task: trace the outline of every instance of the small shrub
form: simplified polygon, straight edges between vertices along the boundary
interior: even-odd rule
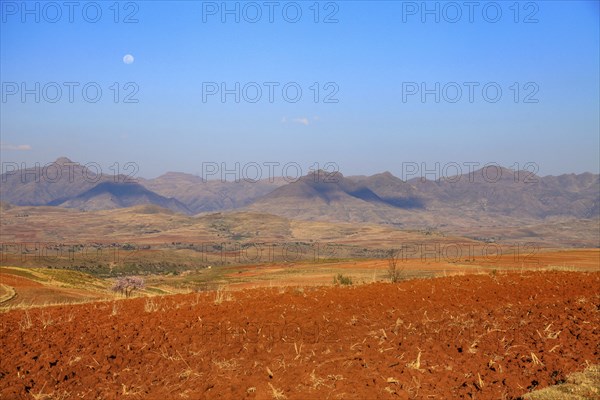
[[[351,278],[340,273],[336,276],[334,276],[333,281],[334,284],[337,285],[352,285],[353,282]]]
[[[396,283],[404,279],[405,271],[403,266],[398,266],[399,258],[399,252],[395,250],[390,250],[389,254],[388,263],[388,269],[387,273],[388,277],[392,283]]]

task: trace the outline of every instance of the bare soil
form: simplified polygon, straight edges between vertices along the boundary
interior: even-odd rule
[[[7,398],[204,398],[304,399],[429,398],[510,399],[564,381],[568,375],[600,361],[600,272],[516,272],[458,276],[404,281],[398,284],[378,283],[346,287],[267,288],[158,297],[8,311],[0,316],[0,398]]]

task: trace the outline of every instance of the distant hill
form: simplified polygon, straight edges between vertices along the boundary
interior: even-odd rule
[[[130,207],[145,205],[152,205],[178,212],[191,214],[191,212],[184,204],[177,200],[172,198],[167,198],[157,194],[136,183],[125,183],[103,182],[88,190],[68,200],[59,203],[58,201],[50,202],[49,205],[57,205],[69,208],[76,208],[84,210],[99,210]]]
[[[97,174],[94,170],[87,168],[83,165],[76,163],[65,157],[61,157],[49,165],[6,172],[0,176],[0,200],[14,205],[47,205],[51,203],[61,203],[90,189],[102,182],[122,182],[128,180],[124,175],[113,176]]]
[[[589,173],[541,177],[526,171],[518,171],[502,168],[492,172],[486,172],[483,168],[472,173],[438,180],[422,182],[419,178],[408,181],[415,187],[419,197],[428,209],[441,209],[448,208],[507,216],[529,218],[544,218],[554,216],[567,216],[581,218],[592,218],[598,216],[598,204],[600,200],[600,176]]]
[[[395,207],[407,209],[421,209],[425,207],[424,200],[419,195],[416,188],[412,184],[405,182],[386,171],[386,172],[367,177],[361,177],[353,179],[360,185],[363,185],[375,193],[386,203]]]
[[[402,203],[403,194],[391,195],[389,191],[375,185],[379,178],[353,179],[344,177],[340,172],[330,175],[317,171],[304,176],[292,183],[280,187],[252,203],[247,209],[256,212],[266,212],[290,218],[313,220],[381,223],[397,210],[405,211],[413,207],[412,199]],[[375,192],[379,188],[382,196]]]
[[[383,203],[383,200],[367,187],[356,182],[345,178],[340,172],[328,176],[321,171],[316,171],[300,178],[296,181],[280,187],[263,197],[260,201],[265,201],[269,199],[300,199],[311,200],[328,204],[336,202],[359,200],[367,202],[374,202]]]
[[[468,174],[436,180],[413,179],[405,182],[388,172],[367,177],[344,178],[340,173],[336,182],[325,182],[317,180],[313,174],[277,189],[252,203],[247,209],[257,212],[268,212],[286,217],[313,220],[336,220],[412,226],[435,225],[471,226],[475,224],[520,224],[550,217],[598,218],[600,213],[600,177],[590,173],[540,177],[525,171],[514,171],[502,168],[493,174],[482,169]]]
[[[256,182],[247,182],[242,180],[238,182],[223,182],[219,180],[206,180],[191,174],[175,172],[170,172],[153,179],[140,179],[139,182],[147,188],[163,196],[176,198],[183,203],[194,213],[234,209],[246,206],[255,200],[269,193],[278,187],[288,183],[279,177],[271,182],[267,179]]]

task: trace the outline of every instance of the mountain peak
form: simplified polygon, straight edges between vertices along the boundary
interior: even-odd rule
[[[318,182],[335,183],[340,181],[345,178],[342,173],[338,171],[328,171],[320,169],[315,171],[311,171],[306,175],[299,178],[301,180],[307,182],[311,181],[316,183]]]
[[[385,171],[385,172],[378,173],[371,176],[369,177],[372,178],[377,178],[396,179],[400,179],[395,176],[389,171]]]
[[[73,163],[69,158],[62,156],[64,157],[60,157],[55,160],[54,163],[60,165],[70,164]]]

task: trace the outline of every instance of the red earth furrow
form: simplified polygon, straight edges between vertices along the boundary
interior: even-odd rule
[[[245,398],[270,399],[284,396],[290,399],[323,398],[438,398],[511,399],[536,389],[560,382],[566,375],[600,361],[600,273],[554,272],[530,272],[487,275],[471,275],[345,287],[258,289],[219,293],[225,296],[221,303],[215,304],[218,293],[191,294],[10,311],[1,315],[0,390],[1,398],[29,398],[33,394],[91,398],[115,398],[127,395],[132,398]]]

